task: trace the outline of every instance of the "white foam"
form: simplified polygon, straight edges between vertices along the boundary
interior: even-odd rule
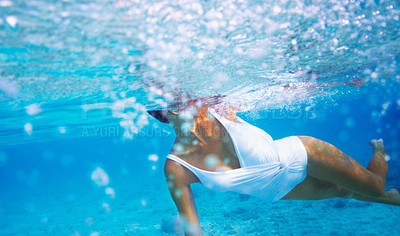
[[[13,98],[17,97],[18,93],[19,92],[17,87],[16,87],[15,83],[9,81],[5,79],[0,79],[0,91],[4,92],[7,96]]]
[[[275,13],[279,13],[283,10],[278,6],[274,6],[273,9],[273,10]]]
[[[64,18],[69,16],[70,15],[69,12],[65,11],[63,11],[62,13],[61,11],[61,16],[64,17]]]
[[[0,1],[0,7],[9,7],[13,5],[13,3],[12,2],[7,0],[2,0],[4,1]]]
[[[39,103],[36,103],[29,105],[25,107],[26,111],[27,114],[32,116],[33,115],[40,114],[38,113],[42,112],[42,110]]]
[[[11,27],[15,28],[18,24],[18,20],[17,17],[13,16],[8,16],[6,17],[6,21]]]

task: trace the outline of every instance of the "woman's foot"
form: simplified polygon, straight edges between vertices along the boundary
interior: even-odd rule
[[[400,206],[400,196],[399,192],[395,189],[393,188],[386,192],[381,196],[376,197],[367,195],[363,195],[355,193],[352,194],[351,197],[358,200],[370,202],[375,202],[380,203],[393,205]]]
[[[388,191],[384,193],[385,196],[392,200],[393,200],[393,204],[396,205],[400,205],[400,195],[398,191],[399,190],[397,190],[393,188]]]
[[[374,151],[374,155],[378,154],[380,156],[386,161],[388,161],[390,159],[388,155],[387,154],[385,146],[384,148],[383,140],[381,139],[375,140],[377,139],[374,139],[370,141],[370,145],[371,147]]]
[[[393,189],[388,190],[390,191],[385,192],[385,196],[386,195],[394,199],[400,200],[400,195],[397,189],[391,188]]]
[[[370,145],[373,150],[374,150],[374,154],[372,158],[367,167],[368,170],[375,174],[379,177],[383,190],[386,183],[386,178],[388,171],[388,165],[387,160],[389,160],[386,150],[384,146],[383,141],[382,139],[376,140],[374,139],[370,141]]]

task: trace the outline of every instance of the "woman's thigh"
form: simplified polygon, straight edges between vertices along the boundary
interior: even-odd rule
[[[334,184],[356,193],[372,195],[381,195],[384,191],[384,187],[383,189],[379,178],[373,173],[362,166],[356,161],[331,144],[325,142],[314,138],[301,136],[300,139],[303,143],[307,152],[308,158],[306,171],[308,175],[314,178]]]
[[[308,175],[304,180],[293,189],[286,195],[281,200],[317,200],[330,198],[343,197],[348,197],[351,193],[347,190],[330,182],[321,180]]]

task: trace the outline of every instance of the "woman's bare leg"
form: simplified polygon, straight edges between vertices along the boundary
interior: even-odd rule
[[[350,196],[351,192],[343,188],[328,181],[321,180],[308,175],[305,179],[286,195],[281,200],[317,200],[342,197],[346,198]]]
[[[396,189],[392,189],[386,192],[381,196],[376,197],[372,196],[358,194],[350,191],[342,187],[326,181],[320,180],[310,176],[307,176],[305,180],[298,185],[281,200],[318,200],[332,198],[351,198],[362,201],[382,203],[387,204],[400,206],[400,195]]]
[[[387,166],[382,165],[383,170],[379,170],[379,174],[373,172],[363,167],[353,159],[332,145],[323,141],[310,137],[299,137],[304,145],[308,155],[307,170],[307,174],[315,178],[330,182],[343,187],[348,190],[356,193],[375,196],[379,196],[383,194],[386,180]],[[379,158],[375,154],[373,158],[374,159]],[[378,160],[375,162],[381,164]]]
[[[379,176],[383,181],[383,184],[385,187],[386,183],[386,179],[388,171],[387,155],[385,147],[384,147],[382,139],[378,139],[380,140],[372,140],[370,143],[371,148],[375,151],[373,157],[369,163],[367,167],[367,169]]]
[[[395,189],[390,189],[390,190],[386,192],[381,196],[375,197],[364,195],[357,194],[355,193],[350,196],[350,197],[361,201],[374,202],[388,204],[393,205],[400,206],[400,196],[399,192]]]
[[[336,197],[350,197],[360,200],[378,202],[396,205],[400,205],[400,198],[397,191],[391,190],[385,193],[384,191],[388,166],[385,159],[386,151],[381,140],[375,140],[371,141],[371,146],[375,151],[374,155],[367,168],[363,167],[353,159],[342,152],[331,144],[322,141],[311,137],[299,137],[303,143],[307,151],[308,157],[307,171],[308,177],[287,195],[284,199],[320,199]]]
[[[387,155],[385,147],[384,147],[382,139],[378,140],[373,140],[369,143],[374,151],[374,155],[367,167],[367,169],[371,171],[379,176],[384,179],[384,183],[386,184],[386,179],[388,168],[387,159]],[[385,192],[382,196],[374,197],[369,196],[356,193],[351,193],[351,197],[358,200],[376,202],[389,204],[396,205],[400,206],[400,196],[399,192],[395,189],[390,189],[389,191]]]
[[[192,193],[190,185],[192,183],[199,182],[198,178],[189,170],[173,160],[167,159],[164,167],[164,171],[170,193],[175,204],[178,210],[182,223],[183,228],[186,235],[202,235],[199,219]]]

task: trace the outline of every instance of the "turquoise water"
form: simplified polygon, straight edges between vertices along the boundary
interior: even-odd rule
[[[267,3],[251,1],[19,1],[0,0],[0,188],[0,235],[180,235],[181,229],[176,209],[169,195],[163,174],[163,164],[174,140],[174,133],[169,126],[158,123],[146,114],[146,104],[161,108],[177,99],[185,99],[221,94],[226,95],[223,104],[240,107],[242,118],[266,131],[275,139],[291,135],[309,135],[330,142],[365,166],[373,155],[367,143],[374,138],[383,138],[390,157],[387,189],[400,187],[400,86],[400,6],[398,1],[274,1]],[[398,207],[340,199],[317,201],[281,201],[270,204],[251,197],[232,193],[214,193],[200,185],[192,185],[203,233],[207,235],[395,235],[400,233],[397,223],[399,215]]]

